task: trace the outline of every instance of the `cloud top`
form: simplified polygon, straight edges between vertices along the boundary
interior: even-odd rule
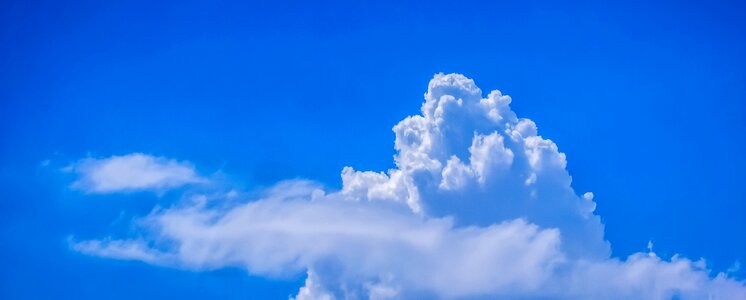
[[[97,193],[101,194],[117,192],[144,191],[164,191],[189,184],[202,183],[207,180],[198,176],[194,168],[191,164],[161,157],[157,157],[140,153],[135,153],[126,155],[98,159],[90,158],[82,159],[65,169],[77,174],[79,178],[71,186],[89,193]]]
[[[453,216],[459,225],[474,225],[487,226],[496,222],[521,218],[546,228],[560,228],[563,235],[563,247],[568,254],[598,257],[607,257],[610,251],[603,237],[603,227],[598,216],[594,215],[595,204],[592,198],[578,196],[570,185],[572,180],[566,169],[566,157],[551,140],[539,136],[536,124],[529,119],[518,118],[509,106],[512,99],[495,89],[484,98],[473,80],[459,74],[437,74],[430,82],[420,114],[408,117],[394,126],[396,155],[395,162],[397,167],[385,173],[359,172],[347,167],[343,172],[343,193],[357,199],[384,200],[406,203],[413,212],[431,216]]]

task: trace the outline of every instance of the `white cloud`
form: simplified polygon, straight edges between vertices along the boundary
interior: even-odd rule
[[[164,261],[164,257],[143,242],[139,242],[116,240],[103,240],[105,241],[93,240],[78,242],[70,239],[69,242],[73,249],[79,252],[89,254],[124,260],[136,260],[154,264],[158,264]]]
[[[156,157],[140,153],[135,153],[127,155],[99,159],[89,158],[83,159],[65,169],[75,173],[80,177],[72,184],[73,188],[92,193],[105,193],[150,190],[159,192],[189,184],[202,183],[207,180],[198,176],[191,164],[161,157]]]
[[[326,290],[330,280],[347,286],[349,295],[366,295],[371,291],[365,286],[376,286],[380,289],[403,290],[407,292],[432,293],[447,296],[461,296],[476,293],[503,293],[536,288],[563,258],[559,248],[559,232],[555,229],[542,229],[521,219],[512,220],[486,227],[455,227],[450,218],[422,218],[413,214],[405,207],[384,203],[347,201],[338,194],[325,195],[309,182],[286,182],[260,199],[226,210],[189,206],[156,212],[148,221],[159,234],[155,244],[178,240],[179,247],[162,249],[157,254],[143,246],[146,240],[89,242],[77,246],[87,252],[118,259],[132,252],[131,258],[152,261],[156,257],[195,269],[209,269],[231,266],[245,267],[255,274],[277,276],[313,270]]]
[[[277,276],[307,272],[306,285],[300,289],[296,299],[476,298],[629,299],[746,299],[745,284],[721,274],[711,277],[703,262],[677,257],[665,261],[652,252],[638,253],[623,260],[610,257],[610,244],[603,239],[604,228],[595,212],[593,193],[577,194],[571,186],[571,178],[566,169],[566,157],[551,140],[540,137],[533,121],[518,118],[509,107],[511,98],[493,90],[486,98],[472,80],[457,74],[437,74],[430,83],[420,115],[408,117],[395,126],[396,168],[383,172],[357,171],[347,166],[342,172],[343,189],[325,192],[321,186],[309,181],[284,181],[248,203],[234,196],[212,202],[186,200],[172,207],[154,211],[142,223],[147,239],[88,241],[74,244],[74,248],[84,253],[120,259],[136,259],[156,264],[201,270],[238,266],[256,275]]]

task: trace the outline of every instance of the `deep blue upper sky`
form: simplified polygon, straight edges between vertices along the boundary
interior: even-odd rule
[[[132,194],[114,197],[84,196],[68,188],[71,179],[58,170],[79,158],[141,152],[192,161],[202,172],[220,171],[247,190],[290,178],[311,178],[339,188],[339,173],[346,164],[361,170],[385,170],[393,166],[393,124],[418,111],[429,79],[437,72],[458,72],[475,79],[484,90],[499,89],[513,97],[513,110],[537,123],[542,136],[553,139],[567,155],[576,192],[593,191],[615,257],[643,250],[651,239],[657,252],[670,256],[676,253],[692,258],[705,257],[715,271],[724,271],[737,260],[746,260],[746,74],[746,7],[742,2],[695,1],[549,4],[522,1],[481,4],[469,2],[376,3],[297,2],[247,3],[226,1],[118,2],[3,1],[0,5],[0,242],[0,298],[55,298],[146,297],[238,298],[261,295],[282,298],[295,293],[302,278],[271,280],[249,277],[238,269],[199,273],[84,256],[67,249],[66,237],[96,238],[116,230],[126,232],[130,218],[146,214],[156,203],[168,204],[170,195]],[[735,277],[745,278],[743,269]]]

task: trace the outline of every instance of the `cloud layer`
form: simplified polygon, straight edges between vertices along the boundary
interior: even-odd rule
[[[156,157],[140,153],[131,154],[100,159],[89,158],[83,159],[65,169],[77,174],[80,178],[73,183],[71,187],[91,193],[107,193],[133,191],[163,191],[189,184],[205,182],[205,179],[199,177],[191,164],[161,157]]]
[[[677,257],[666,260],[651,252],[634,254],[623,260],[610,257],[610,246],[603,236],[604,228],[596,214],[592,193],[577,194],[571,186],[571,178],[566,169],[566,157],[553,142],[538,135],[537,126],[531,120],[518,118],[509,106],[511,98],[496,90],[484,97],[474,81],[458,74],[437,74],[430,82],[420,114],[408,117],[395,126],[396,167],[385,172],[357,171],[347,166],[342,172],[343,189],[331,192],[311,181],[282,181],[256,199],[188,194],[172,207],[155,210],[139,224],[148,237],[119,240],[105,239],[73,243],[74,249],[88,254],[121,259],[141,260],[153,264],[202,270],[239,266],[256,275],[283,276],[307,272],[306,284],[298,291],[297,299],[519,298],[614,299],[668,299],[675,296],[685,299],[746,299],[745,284],[721,274],[712,277],[703,262]],[[160,158],[160,179],[127,184],[89,170],[106,170],[107,161],[117,158],[120,165],[107,174],[129,174],[144,167],[125,167],[127,160],[118,157],[98,161],[78,173],[89,190],[101,192],[158,187],[163,188],[191,182],[183,178],[197,178],[192,168]],[[172,170],[177,175],[164,175]]]

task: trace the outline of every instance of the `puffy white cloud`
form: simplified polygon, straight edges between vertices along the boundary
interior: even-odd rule
[[[384,199],[406,203],[414,212],[436,217],[453,216],[459,225],[473,225],[486,226],[504,220],[522,218],[546,228],[561,228],[563,235],[563,248],[568,254],[601,257],[609,256],[609,248],[603,237],[603,227],[598,216],[592,215],[595,203],[577,195],[571,186],[571,178],[566,169],[565,156],[552,141],[538,136],[537,126],[531,120],[518,118],[509,106],[511,98],[496,90],[489,93],[487,98],[481,98],[481,91],[472,80],[458,74],[438,74],[431,80],[420,115],[408,117],[394,127],[397,169],[388,170],[388,177],[383,173],[355,172],[349,168],[344,171],[343,178],[361,178],[353,184],[344,181],[344,192],[351,195],[367,194],[369,200]],[[370,180],[362,180],[366,175]]]
[[[509,106],[511,98],[493,90],[486,98],[472,80],[458,74],[438,74],[431,80],[420,115],[408,117],[395,126],[396,168],[383,172],[357,171],[347,166],[342,172],[343,188],[339,191],[325,191],[321,185],[308,181],[286,181],[271,188],[256,200],[231,197],[195,201],[192,196],[172,207],[155,210],[141,222],[146,238],[88,241],[72,244],[75,249],[89,254],[199,270],[232,267],[244,268],[251,273],[272,277],[307,272],[306,285],[300,289],[296,299],[480,298],[625,299],[668,299],[675,296],[685,299],[745,299],[745,284],[721,274],[711,277],[703,262],[677,257],[662,260],[652,252],[635,254],[623,260],[610,257],[610,247],[603,237],[604,228],[596,214],[592,193],[578,195],[571,186],[571,178],[566,169],[566,157],[552,141],[539,136],[535,122],[518,118]]]
[[[89,158],[83,159],[65,169],[75,173],[80,177],[72,184],[73,188],[92,193],[107,193],[127,191],[140,191],[144,190],[163,191],[189,184],[207,182],[204,178],[199,177],[191,164],[161,157],[156,157],[140,153],[135,153],[122,156],[115,156],[99,159]]]

